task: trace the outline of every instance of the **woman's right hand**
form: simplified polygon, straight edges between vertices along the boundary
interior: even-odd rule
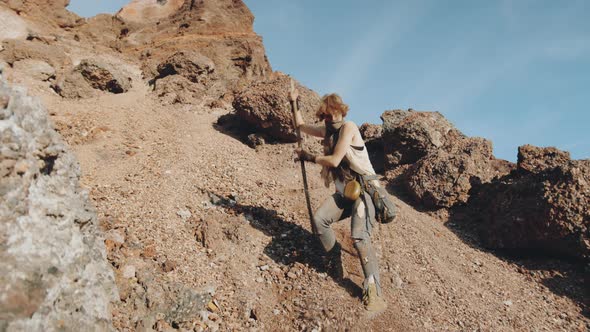
[[[294,88],[290,90],[289,96],[289,100],[292,102],[296,101],[299,96],[298,90],[295,88]]]

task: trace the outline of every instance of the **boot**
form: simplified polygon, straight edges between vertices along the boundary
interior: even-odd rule
[[[345,275],[345,270],[342,262],[341,251],[341,247],[339,243],[336,243],[330,251],[326,253],[325,258],[325,265],[326,271],[329,276],[335,280],[342,280]]]
[[[382,312],[387,308],[387,304],[381,295],[378,294],[377,287],[375,283],[369,283],[363,294],[363,304],[365,305],[365,309],[369,312],[370,315],[374,315],[378,314]]]

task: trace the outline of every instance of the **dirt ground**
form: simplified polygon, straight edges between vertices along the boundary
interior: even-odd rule
[[[379,252],[383,288],[388,307],[385,313],[369,319],[360,302],[362,273],[349,238],[349,219],[334,225],[345,250],[343,258],[349,275],[342,283],[328,277],[322,266],[317,240],[312,236],[303,193],[299,164],[292,162],[294,144],[263,145],[255,151],[215,124],[218,117],[229,112],[228,108],[162,106],[150,93],[147,85],[136,84],[130,92],[117,95],[104,94],[88,100],[64,100],[42,83],[20,82],[29,86],[31,93],[41,97],[58,130],[72,147],[81,165],[82,183],[89,191],[107,235],[110,262],[116,271],[121,301],[112,305],[114,326],[121,331],[135,331],[141,318],[137,308],[143,306],[129,289],[138,286],[136,274],[125,271],[160,268],[157,280],[168,283],[179,283],[193,289],[210,289],[215,304],[192,322],[193,330],[335,331],[588,331],[590,325],[583,271],[574,263],[554,263],[534,259],[518,260],[481,249],[469,231],[451,220],[446,222],[416,210],[394,195],[392,199],[399,208],[399,217],[393,224],[379,225],[373,240]],[[318,166],[308,166],[313,207],[332,192],[320,183]],[[173,328],[162,323],[156,327],[161,330]]]

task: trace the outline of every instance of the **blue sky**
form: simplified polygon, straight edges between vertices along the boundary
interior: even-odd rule
[[[274,69],[290,74],[319,93],[338,92],[351,107],[350,118],[359,124],[364,122],[379,123],[383,111],[396,108],[439,111],[467,135],[484,137],[492,140],[496,157],[515,161],[518,145],[554,146],[571,152],[575,159],[590,158],[590,22],[590,1],[508,1],[446,1],[426,0],[408,1],[244,0],[255,15],[255,31],[263,37],[268,57]],[[115,12],[128,1],[72,0],[69,9],[83,16],[90,16],[100,12]]]

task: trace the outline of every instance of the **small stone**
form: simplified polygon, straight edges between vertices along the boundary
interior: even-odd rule
[[[167,259],[163,264],[163,268],[164,272],[170,272],[177,268],[177,263],[169,259]]]
[[[223,202],[221,198],[218,196],[214,194],[210,193],[209,195],[210,199],[210,202],[215,205],[219,205]]]
[[[145,258],[154,258],[156,255],[156,249],[154,245],[149,245],[151,246],[148,246],[143,249],[142,256]]]
[[[10,97],[8,96],[0,96],[0,107],[1,109],[5,109],[7,108],[10,101]]]
[[[27,161],[23,160],[17,162],[14,168],[17,174],[20,175],[24,175],[29,169],[29,164]]]
[[[507,300],[503,302],[504,305],[508,307],[512,306],[513,304],[512,300]]]
[[[291,279],[296,279],[297,277],[298,276],[294,273],[290,271],[287,273],[287,277]]]
[[[208,303],[207,308],[210,312],[215,312],[219,311],[219,307],[215,302],[214,300],[213,300]]]
[[[176,212],[179,217],[181,217],[181,219],[185,220],[189,219],[192,215],[190,211],[187,209],[180,209]]]
[[[258,268],[262,271],[265,271],[269,269],[269,265],[263,265]]]
[[[123,235],[121,230],[115,229],[108,231],[105,236],[107,240],[110,240],[116,244],[121,245],[124,243],[125,239],[124,235]]]
[[[136,270],[135,266],[131,265],[128,265],[124,267],[122,271],[122,274],[124,278],[129,279],[135,277],[136,271]]]

